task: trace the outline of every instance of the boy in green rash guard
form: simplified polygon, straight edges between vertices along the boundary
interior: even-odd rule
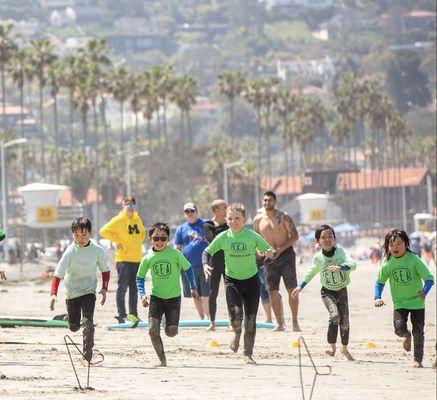
[[[385,261],[379,272],[375,287],[375,307],[380,307],[385,304],[381,298],[385,282],[389,280],[392,299],[394,306],[394,322],[395,334],[404,338],[403,345],[404,350],[411,351],[411,333],[407,328],[408,315],[410,315],[413,328],[412,332],[414,340],[414,367],[422,367],[424,344],[425,306],[425,298],[434,283],[434,277],[420,258],[410,251],[410,241],[405,231],[395,229],[386,234],[382,250]]]
[[[260,293],[260,286],[255,255],[257,250],[271,258],[275,257],[275,252],[259,234],[245,227],[246,220],[244,204],[234,203],[227,207],[226,219],[229,229],[219,234],[203,252],[202,261],[206,275],[211,275],[213,268],[210,263],[210,257],[220,250],[224,251],[225,263],[225,279],[226,297],[231,324],[234,334],[230,347],[234,352],[238,351],[240,338],[242,331],[243,309],[245,313],[244,354],[246,364],[256,364],[252,357],[256,331],[256,317],[258,309]]]
[[[315,232],[315,237],[322,251],[314,256],[311,268],[299,285],[293,290],[292,295],[297,298],[299,293],[316,274],[320,273],[320,281],[322,285],[321,292],[322,300],[330,315],[327,337],[328,342],[331,348],[325,353],[334,357],[336,350],[336,344],[338,333],[338,328],[340,328],[340,332],[342,347],[340,351],[349,361],[355,361],[347,347],[349,340],[350,327],[349,322],[349,316],[347,286],[350,282],[350,271],[356,270],[356,263],[348,257],[342,248],[335,247],[335,233],[332,227],[328,225],[321,225]]]
[[[149,239],[153,247],[148,252],[143,258],[140,264],[136,280],[138,292],[142,303],[144,307],[149,307],[149,335],[153,346],[160,360],[160,366],[167,366],[166,358],[160,333],[160,328],[162,316],[165,315],[166,326],[165,331],[166,335],[173,338],[178,332],[181,303],[180,275],[182,270],[186,271],[186,274],[190,284],[192,298],[199,300],[199,296],[197,291],[194,273],[190,264],[180,251],[168,246],[170,231],[169,226],[164,223],[155,223],[149,231]],[[146,295],[145,288],[145,280],[146,274],[150,270],[152,280],[150,297]]]

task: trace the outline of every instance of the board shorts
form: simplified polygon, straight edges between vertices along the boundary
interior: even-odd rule
[[[296,256],[293,247],[291,246],[274,259],[270,259],[266,257],[264,261],[264,265],[266,281],[266,285],[269,291],[279,290],[280,281],[282,276],[286,289],[292,289],[297,287],[296,268]]]
[[[209,284],[206,279],[204,273],[203,266],[192,266],[198,293],[202,297],[208,297],[210,292]],[[181,276],[183,291],[183,295],[186,299],[191,297],[191,291],[189,282],[187,277],[185,271],[181,271]]]

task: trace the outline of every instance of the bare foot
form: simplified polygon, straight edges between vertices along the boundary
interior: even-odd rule
[[[238,351],[239,347],[239,345],[241,333],[238,334],[234,332],[234,335],[230,343],[230,349],[234,352],[236,353]]]
[[[420,362],[416,361],[413,363],[413,367],[416,368],[423,368],[423,364]]]
[[[335,344],[331,344],[331,348],[330,350],[326,350],[325,353],[326,354],[332,357],[335,356],[336,351],[336,347]]]
[[[403,339],[403,347],[405,351],[410,352],[411,350],[411,333],[409,333],[407,337]]]
[[[257,363],[253,360],[252,356],[244,356],[244,362],[247,364],[254,365]]]
[[[351,361],[355,361],[355,360],[351,354],[350,353],[346,346],[342,346],[342,349],[341,347],[340,351],[347,359],[347,360]]]
[[[297,321],[295,322],[293,322],[293,326],[292,330],[295,332],[301,332],[300,326],[299,325]]]
[[[273,329],[274,332],[285,331],[285,325],[283,323],[279,323],[276,327],[276,328]]]
[[[167,365],[166,359],[162,359],[164,360],[160,360],[160,364],[157,364],[156,367],[166,367]]]
[[[436,369],[437,365],[437,357],[434,357],[433,363],[432,366],[433,369]]]
[[[215,324],[213,323],[212,322],[206,330],[207,331],[215,331]]]

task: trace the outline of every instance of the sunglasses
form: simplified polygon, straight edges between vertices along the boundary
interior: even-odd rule
[[[161,237],[155,236],[150,238],[152,239],[151,240],[155,242],[162,241],[160,242],[165,242],[169,239],[168,238],[167,236],[163,237],[165,236]]]
[[[189,209],[191,210],[185,210],[184,213],[189,214],[197,212],[195,211],[197,210],[193,210]]]

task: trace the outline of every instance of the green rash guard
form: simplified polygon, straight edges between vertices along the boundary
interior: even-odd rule
[[[232,232],[230,229],[219,234],[204,251],[212,257],[218,251],[223,250],[225,258],[225,274],[231,278],[239,280],[245,280],[251,278],[258,272],[255,257],[257,248],[263,254],[272,247],[257,233],[247,228],[243,228],[240,232]]]
[[[320,281],[322,286],[330,290],[338,291],[347,286],[350,282],[350,271],[356,270],[356,264],[346,253],[343,248],[336,248],[333,256],[329,257],[320,252],[315,255],[313,259],[311,268],[307,273],[303,280],[305,284],[309,283],[314,276],[318,273],[320,273]],[[345,266],[349,267],[349,270],[342,270],[334,272],[330,272],[327,268],[332,265]]]
[[[147,254],[143,257],[138,270],[137,277],[145,279],[147,273],[150,269],[152,278],[151,291],[151,295],[164,299],[168,299],[177,297],[181,295],[180,280],[180,274],[181,270],[188,270],[191,266],[187,259],[183,256],[181,252],[171,247],[166,247],[165,249],[159,252],[154,251],[153,248],[149,250]]]
[[[418,256],[411,252],[407,252],[401,257],[391,257],[384,263],[379,272],[377,282],[384,285],[389,279],[391,295],[394,305],[394,309],[398,309],[403,308],[412,310],[425,308],[425,300],[420,298],[419,293],[423,287],[423,281],[430,280],[434,281],[434,278],[426,266]]]

